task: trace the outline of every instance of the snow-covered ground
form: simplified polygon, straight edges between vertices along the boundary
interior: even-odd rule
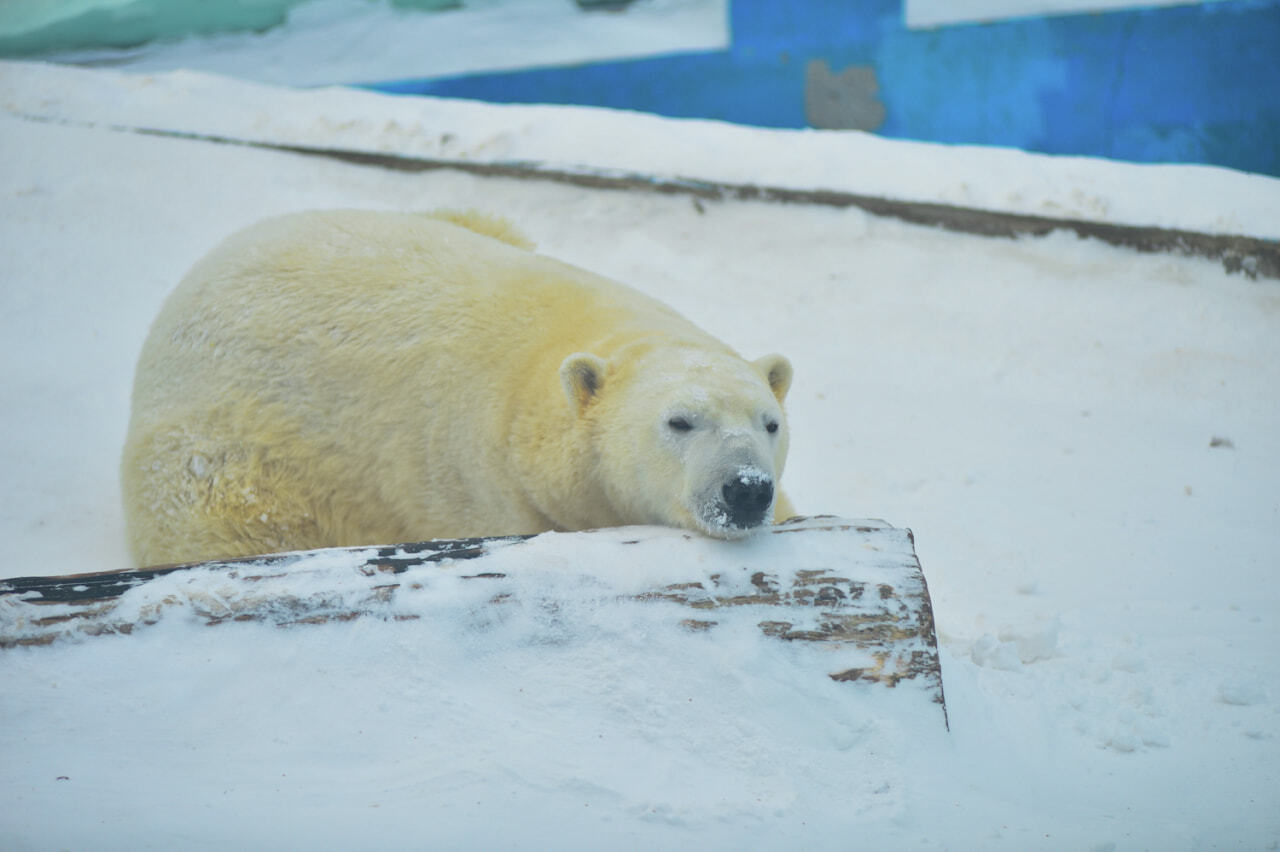
[[[174,619],[129,637],[0,652],[0,846],[7,848],[585,848],[1264,849],[1280,846],[1280,704],[1280,283],[1226,274],[1214,261],[1137,254],[1064,235],[1010,242],[957,235],[838,210],[606,191],[445,171],[408,175],[279,152],[120,132],[112,123],[408,152],[453,143],[460,158],[541,159],[725,179],[734,175],[949,202],[962,185],[996,207],[1075,203],[1106,219],[1277,237],[1280,182],[1217,170],[1142,167],[875,140],[855,134],[762,131],[583,110],[445,104],[335,91],[296,93],[190,75],[135,78],[35,66],[0,65],[0,470],[0,550],[5,576],[109,569],[126,565],[115,480],[134,358],[161,299],[188,267],[226,233],[269,214],[314,207],[476,207],[508,214],[548,253],[625,281],[665,300],[749,356],[782,350],[796,365],[787,489],[801,511],[879,518],[913,529],[938,616],[951,734],[853,686],[798,676],[775,646],[656,630],[647,610],[595,601],[571,627],[533,609],[494,623],[461,598],[412,623],[364,620],[285,631],[246,623],[209,629]]]
[[[375,95],[340,87],[307,90],[283,89],[183,71],[157,76],[91,72],[73,68],[0,62],[0,101],[9,112],[26,117],[72,124],[174,131],[272,143],[386,153],[474,164],[537,163],[554,169],[633,173],[789,189],[819,189],[1044,217],[1280,239],[1280,180],[1209,166],[1134,165],[1080,157],[1054,157],[1007,149],[888,140],[870,134],[752,128],[714,121],[677,120],[620,111],[513,105],[499,107],[467,101]]]

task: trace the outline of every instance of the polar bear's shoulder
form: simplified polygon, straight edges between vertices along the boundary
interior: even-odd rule
[[[473,210],[457,210],[441,209],[420,214],[426,217],[450,223],[482,235],[487,236],[521,249],[532,251],[536,246],[523,232],[507,219]]]
[[[426,223],[433,222],[458,227],[475,234],[496,240],[512,247],[532,252],[536,245],[518,227],[503,217],[472,210],[441,209],[405,212],[388,212],[358,209],[331,209],[286,213],[260,221],[231,235],[213,253],[241,254],[250,245],[264,246],[278,252],[299,245],[312,252],[318,247],[327,245],[339,252],[349,252],[352,243],[393,246],[418,239]]]

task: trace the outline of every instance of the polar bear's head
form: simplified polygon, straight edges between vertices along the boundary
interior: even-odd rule
[[[737,538],[773,521],[773,509],[788,448],[788,428],[782,404],[793,372],[787,358],[774,354],[750,363],[729,352],[693,346],[656,346],[621,354],[610,361],[583,352],[567,357],[561,366],[560,377],[574,415],[582,421],[590,441],[596,475],[615,512],[629,523],[679,526],[723,538]]]

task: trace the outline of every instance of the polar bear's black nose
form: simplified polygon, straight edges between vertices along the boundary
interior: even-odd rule
[[[754,526],[761,522],[773,499],[773,483],[769,477],[757,474],[741,473],[722,486],[722,495],[732,524],[739,527]]]

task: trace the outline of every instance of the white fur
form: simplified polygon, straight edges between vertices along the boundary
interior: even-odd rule
[[[663,305],[621,285],[528,251],[524,239],[502,221],[470,215],[334,211],[281,216],[234,235],[193,268],[162,308],[140,356],[122,471],[126,517],[136,560],[145,564],[241,555],[282,549],[589,528],[634,523],[670,524],[728,537],[746,533],[728,522],[719,491],[732,478],[781,475],[788,437],[781,402],[790,381],[790,366],[778,355],[749,363]],[[679,412],[697,422],[687,433],[675,434],[668,423]],[[779,494],[777,514],[791,512]]]

